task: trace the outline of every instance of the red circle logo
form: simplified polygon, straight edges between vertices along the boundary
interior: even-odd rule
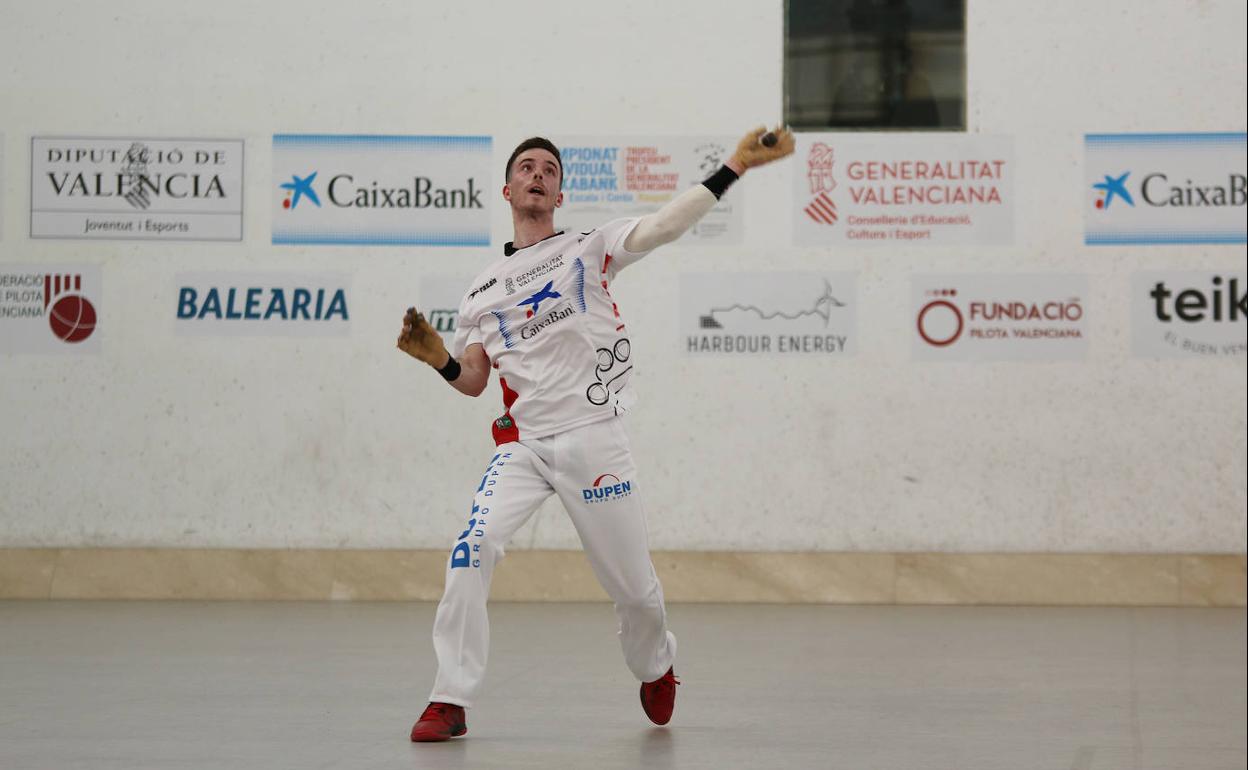
[[[85,298],[79,295],[70,295],[59,298],[52,306],[48,315],[50,327],[54,334],[65,342],[77,343],[86,339],[93,333],[96,323],[96,312],[92,304]]]
[[[944,300],[935,300],[927,304],[920,310],[917,320],[917,331],[924,341],[933,346],[942,347],[951,344],[959,338],[964,328],[964,322],[960,310],[951,302]],[[928,313],[937,308],[944,308],[952,312],[956,321],[956,326],[952,334],[944,338],[934,337],[927,332],[925,325]]]

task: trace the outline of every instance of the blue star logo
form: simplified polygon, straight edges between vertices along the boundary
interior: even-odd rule
[[[526,305],[532,305],[532,309],[528,311],[528,315],[531,316],[539,311],[541,301],[548,299],[556,299],[561,297],[560,293],[553,291],[553,280],[546,284],[543,288],[533,295],[517,304],[517,307],[522,307]]]
[[[319,198],[311,185],[319,172],[314,171],[306,177],[302,178],[292,174],[292,181],[279,186],[292,193],[283,204],[285,208],[293,210],[305,195],[317,207],[321,206]]]
[[[1127,205],[1134,207],[1134,202],[1130,193],[1126,188],[1126,181],[1129,176],[1130,172],[1125,172],[1120,176],[1115,178],[1108,175],[1104,175],[1104,182],[1091,185],[1093,188],[1103,191],[1104,197],[1096,202],[1097,209],[1108,209],[1115,197],[1122,198]]]

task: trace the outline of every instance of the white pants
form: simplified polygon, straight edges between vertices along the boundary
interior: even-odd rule
[[[471,707],[480,691],[488,657],[489,629],[486,605],[494,566],[504,555],[504,545],[551,493],[558,494],[576,529],[597,579],[614,602],[619,622],[618,632],[626,663],[640,682],[658,680],[672,665],[677,648],[675,637],[667,630],[663,594],[648,552],[646,525],[628,439],[620,419],[614,418],[548,437],[500,445],[475,494],[468,525],[455,542],[447,565],[445,591],[436,615],[433,637],[439,668],[430,700]]]

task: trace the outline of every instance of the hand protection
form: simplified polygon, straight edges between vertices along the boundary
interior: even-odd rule
[[[778,125],[773,131],[778,139],[773,147],[765,147],[760,140],[767,131],[766,126],[760,126],[742,138],[732,158],[747,169],[775,161],[792,154],[795,149],[795,139],[791,131]]]
[[[397,340],[397,347],[410,355],[435,368],[445,365],[449,355],[439,334],[415,308],[409,308],[404,316],[402,331]]]

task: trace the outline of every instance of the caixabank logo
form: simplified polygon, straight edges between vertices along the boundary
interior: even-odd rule
[[[432,179],[420,176],[413,177],[409,185],[401,187],[383,187],[375,179],[366,185],[357,185],[355,177],[349,173],[340,173],[330,178],[325,186],[328,203],[340,208],[399,209],[483,209],[482,189],[476,186],[476,179],[468,178],[462,187],[448,188],[436,187]],[[319,171],[313,171],[303,177],[292,173],[290,181],[278,186],[287,193],[282,200],[282,209],[294,211],[305,197],[316,208],[321,208],[321,199],[314,186]]]
[[[1093,204],[1096,209],[1108,212],[1116,197],[1127,207],[1136,207],[1136,197],[1132,195],[1131,188],[1136,187],[1141,203],[1156,208],[1177,207],[1181,208],[1204,207],[1220,208],[1227,207],[1244,207],[1246,198],[1246,175],[1230,173],[1222,183],[1198,184],[1189,179],[1174,183],[1165,172],[1156,171],[1142,175],[1137,186],[1128,182],[1132,171],[1125,171],[1117,176],[1109,174],[1104,175],[1103,181],[1092,184],[1092,188],[1100,193]]]
[[[273,136],[274,178],[272,243],[277,244],[315,244],[488,246],[492,148],[490,137],[454,136],[284,135]]]
[[[179,274],[176,278],[175,303],[175,323],[178,334],[192,336],[337,336],[349,333],[351,316],[349,275],[340,273],[284,273],[205,272]]]
[[[1085,136],[1085,243],[1092,245],[1153,244],[1240,244],[1248,242],[1245,212],[1248,201],[1248,133],[1183,133],[1179,134],[1094,134]]]
[[[0,265],[0,353],[62,353],[99,351],[97,328],[99,321],[97,306],[101,293],[100,267],[92,265]]]
[[[1240,272],[1188,271],[1142,271],[1132,276],[1132,348],[1136,356],[1154,358],[1238,359],[1241,366],[1248,349],[1248,274]]]
[[[573,295],[568,297],[554,288],[554,280],[549,281],[530,295],[522,299],[511,308],[492,309],[488,312],[493,316],[505,348],[510,349],[534,339],[551,327],[577,314],[579,306],[581,314],[586,312],[584,285],[584,266],[579,257],[572,267],[580,269],[573,281]]]
[[[1087,350],[1086,275],[966,275],[916,276],[912,283],[913,325],[915,336],[912,348],[915,358],[921,360],[1069,360],[1083,358]]]

